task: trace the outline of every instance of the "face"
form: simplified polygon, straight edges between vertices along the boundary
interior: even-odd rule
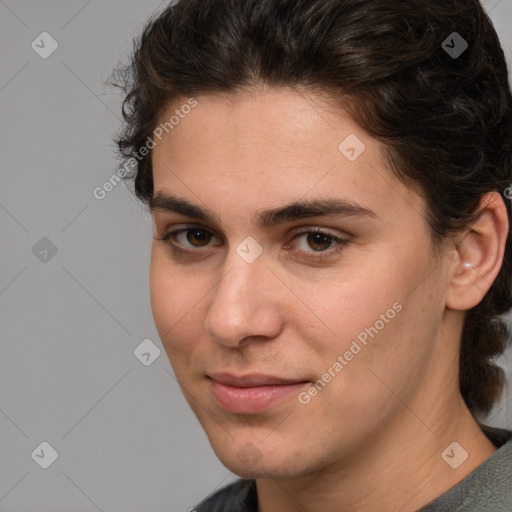
[[[152,206],[155,236],[151,264],[151,301],[156,326],[180,386],[221,461],[233,472],[246,478],[303,476],[349,458],[369,446],[367,441],[382,436],[409,414],[402,402],[426,404],[436,345],[444,312],[445,266],[436,265],[429,246],[423,199],[395,179],[386,164],[382,146],[363,131],[342,108],[334,109],[315,96],[291,90],[267,90],[230,96],[199,95],[196,106],[184,109],[188,98],[173,103],[160,117],[163,124],[178,110],[189,112],[170,130],[165,131],[153,151],[154,191]]]

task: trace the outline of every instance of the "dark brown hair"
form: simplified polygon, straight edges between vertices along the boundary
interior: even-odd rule
[[[503,192],[512,181],[512,100],[505,57],[493,25],[477,0],[418,0],[411,2],[385,0],[178,0],[147,23],[141,36],[136,41],[130,65],[116,69],[113,82],[127,94],[123,106],[124,128],[116,140],[124,164],[142,149],[155,128],[163,109],[176,97],[216,93],[235,93],[254,86],[293,87],[327,95],[345,106],[364,130],[384,144],[391,169],[405,185],[417,190],[426,201],[431,242],[435,249],[475,221],[481,196],[491,191]],[[510,339],[508,326],[500,316],[512,308],[512,249],[509,235],[502,269],[483,300],[467,313],[462,335],[460,357],[460,391],[472,414],[488,413],[500,396],[504,381],[503,372],[492,360],[503,353]],[[153,194],[151,153],[137,160],[133,184],[136,195],[146,204]],[[459,56],[448,50],[464,50],[464,40],[468,46]],[[505,198],[509,220],[511,216],[510,202]]]

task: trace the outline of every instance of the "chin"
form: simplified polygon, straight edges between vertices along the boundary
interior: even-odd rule
[[[283,479],[297,477],[311,472],[311,465],[304,460],[304,454],[298,453],[298,450],[288,447],[289,454],[286,452],[286,448],[281,445],[280,449],[273,446],[259,447],[249,441],[236,450],[232,450],[226,445],[217,447],[212,445],[217,456],[223,465],[229,470],[240,477],[248,479],[264,478]]]
[[[230,457],[221,459],[220,460],[226,468],[239,477],[247,479],[261,479],[266,478],[277,479],[290,478],[298,476],[300,474],[284,466],[284,461],[279,462],[275,461],[265,461],[261,460],[257,463],[251,466],[243,463]]]

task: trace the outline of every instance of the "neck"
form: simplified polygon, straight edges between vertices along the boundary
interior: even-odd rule
[[[430,502],[455,485],[495,452],[496,448],[482,432],[460,396],[456,395],[442,405],[433,403],[419,409],[419,401],[410,405],[385,430],[378,433],[364,448],[351,456],[317,472],[290,479],[256,479],[260,512],[271,512],[277,510],[284,512],[349,512],[368,512],[378,510],[399,510],[403,512],[413,512]],[[455,441],[469,454],[463,463],[464,452],[457,446],[445,451]],[[458,467],[452,468],[445,459],[453,465]]]

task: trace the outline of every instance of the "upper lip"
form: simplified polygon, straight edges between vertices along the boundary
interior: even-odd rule
[[[227,373],[215,373],[207,375],[208,377],[222,384],[237,387],[254,387],[268,385],[286,385],[295,384],[308,381],[299,379],[290,379],[282,378],[270,375],[260,374],[250,374],[242,376],[237,376]]]

